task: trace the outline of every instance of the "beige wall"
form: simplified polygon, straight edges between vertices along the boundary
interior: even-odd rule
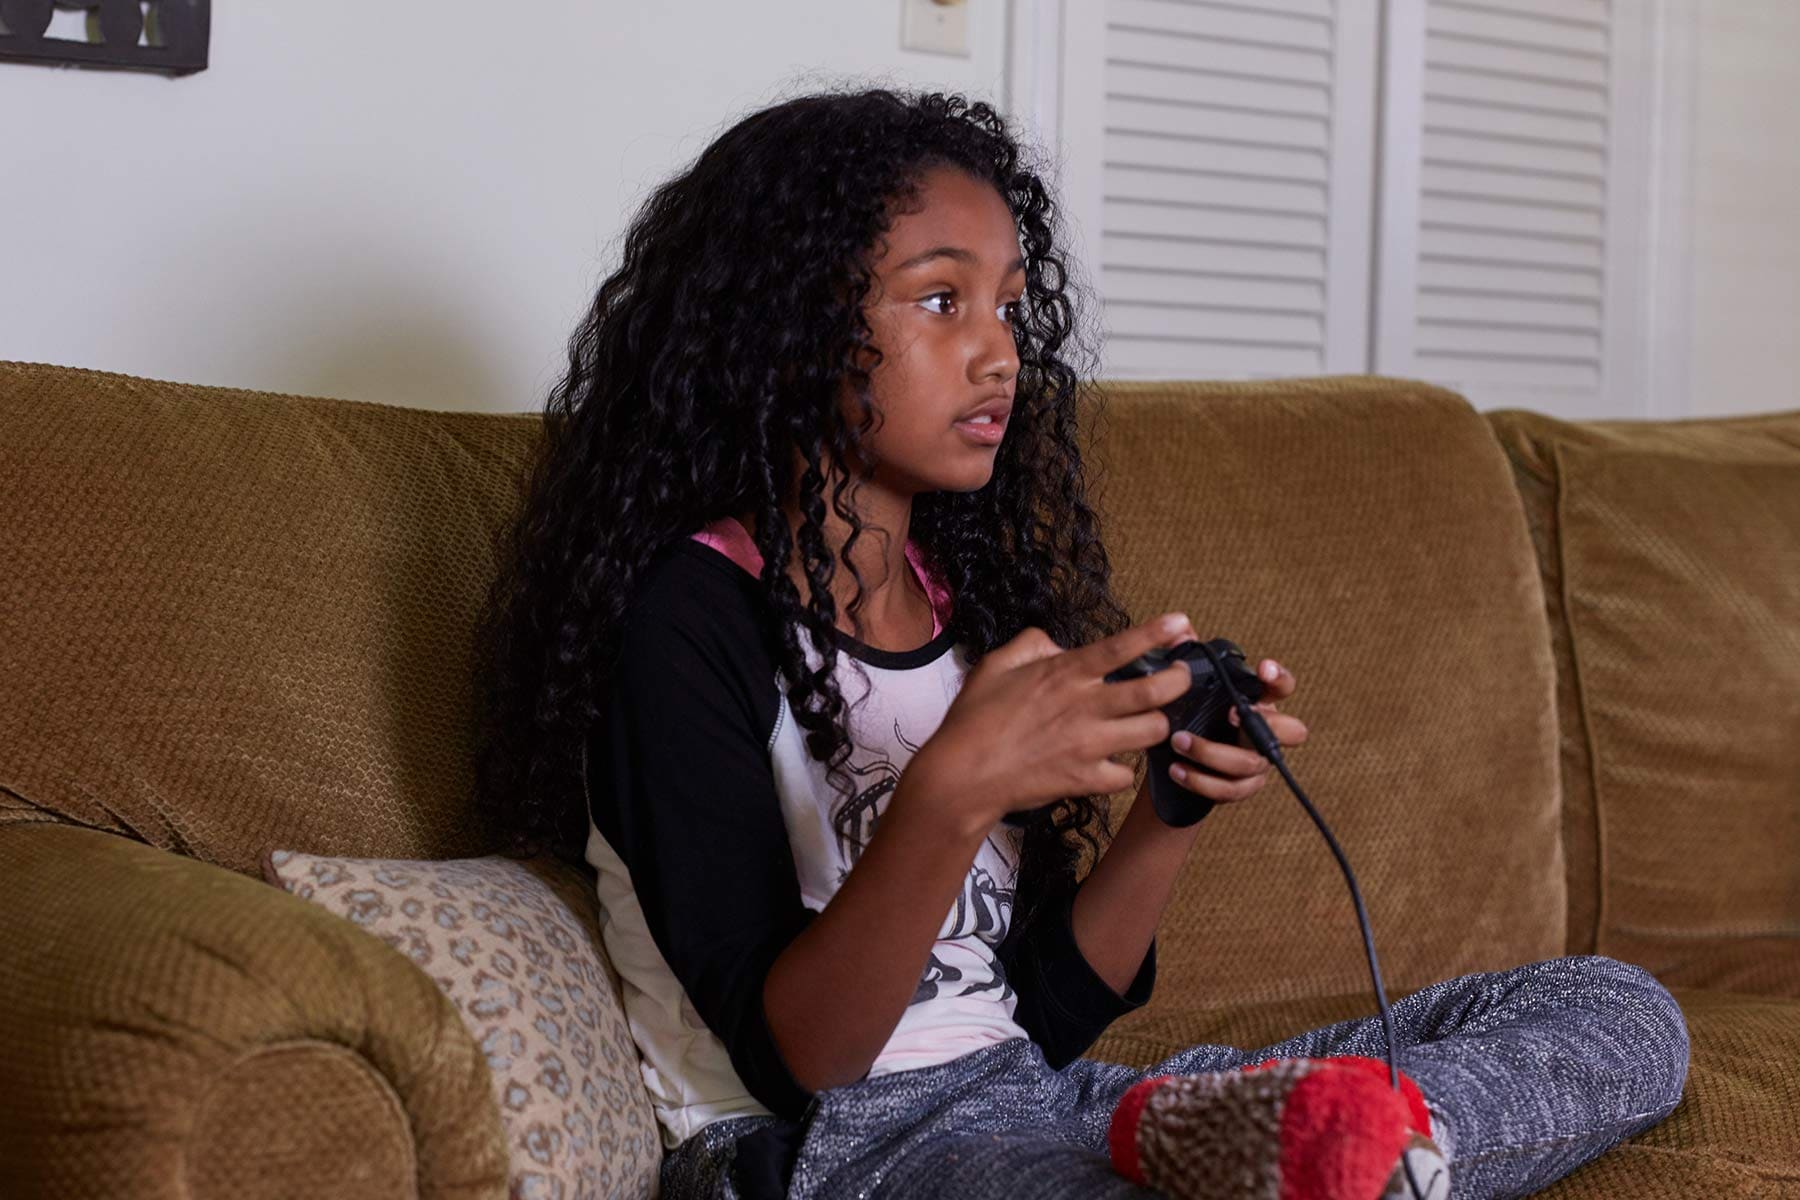
[[[1700,0],[1694,127],[1693,254],[1691,412],[1697,416],[1800,408],[1800,0]]]
[[[970,58],[900,50],[900,0],[670,0],[633,4],[571,0],[504,6],[461,0],[315,0],[309,3],[215,2],[210,68],[189,78],[0,63],[0,113],[7,114],[0,202],[0,356],[191,381],[439,408],[535,409],[559,369],[568,335],[618,251],[613,241],[648,190],[699,152],[731,119],[797,90],[854,79],[950,89],[999,101],[1005,65],[1005,12],[1000,0],[972,0]]]

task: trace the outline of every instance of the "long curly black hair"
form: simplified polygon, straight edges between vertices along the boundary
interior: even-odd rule
[[[1020,363],[1011,418],[989,482],[975,492],[916,495],[909,533],[953,597],[948,626],[972,662],[1034,624],[1067,649],[1126,628],[1131,618],[1113,594],[1077,439],[1077,365],[1090,368],[1095,357],[1078,331],[1075,283],[1061,254],[1061,216],[1003,117],[985,102],[880,88],[808,94],[759,110],[727,129],[684,172],[656,188],[625,234],[621,266],[605,280],[569,343],[567,371],[546,401],[540,453],[531,466],[519,517],[498,545],[501,564],[476,641],[486,681],[477,768],[481,804],[506,829],[512,853],[552,852],[579,863],[587,830],[581,760],[583,738],[601,717],[629,598],[656,550],[726,515],[753,511],[778,667],[809,752],[838,781],[850,749],[842,697],[830,672],[837,613],[830,584],[836,565],[823,537],[827,467],[838,471],[831,501],[856,538],[864,525],[844,503],[846,451],[861,446],[870,406],[868,363],[879,361],[863,311],[875,245],[928,169],[951,165],[993,185],[1016,218],[1027,281],[1014,330]],[[1065,797],[1025,830],[1013,919],[1022,928],[1048,895],[1072,882],[1110,835],[1103,796]],[[783,501],[800,459],[798,547],[811,594],[803,597],[785,569],[794,552]],[[839,406],[847,378],[866,418],[853,428]],[[808,637],[827,669],[810,671],[800,638]]]

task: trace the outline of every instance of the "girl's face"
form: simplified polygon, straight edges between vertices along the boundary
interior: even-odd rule
[[[996,188],[955,168],[936,168],[923,175],[916,210],[899,215],[876,251],[873,286],[864,304],[873,343],[884,356],[870,376],[871,399],[882,425],[864,437],[880,460],[873,483],[900,493],[978,490],[990,480],[1000,440],[1004,437],[1019,365],[1013,322],[1026,282],[1014,218]],[[857,426],[862,413],[846,380],[843,402],[846,421]],[[978,408],[995,408],[992,424],[964,424]]]

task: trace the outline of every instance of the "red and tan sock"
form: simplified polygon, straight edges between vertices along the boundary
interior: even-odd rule
[[[1416,1083],[1401,1072],[1401,1092],[1390,1087],[1386,1063],[1354,1055],[1315,1059],[1279,1059],[1231,1071],[1154,1077],[1137,1082],[1116,1104],[1108,1141],[1114,1169],[1132,1181],[1158,1188],[1174,1200],[1384,1200],[1415,1200],[1402,1163],[1410,1165],[1425,1200],[1444,1200],[1449,1191],[1448,1165],[1430,1134],[1430,1116]]]

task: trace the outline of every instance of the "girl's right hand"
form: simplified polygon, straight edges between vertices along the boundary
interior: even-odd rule
[[[987,653],[969,672],[937,731],[916,752],[907,773],[919,767],[934,780],[933,793],[954,795],[959,814],[986,828],[1009,812],[1033,809],[1066,796],[1114,794],[1133,785],[1134,771],[1110,756],[1151,746],[1171,735],[1169,720],[1159,709],[1187,691],[1192,676],[1182,662],[1129,682],[1107,683],[1104,676],[1155,647],[1176,645],[1195,636],[1185,614],[1170,613],[1073,650],[1065,650],[1035,625]]]

